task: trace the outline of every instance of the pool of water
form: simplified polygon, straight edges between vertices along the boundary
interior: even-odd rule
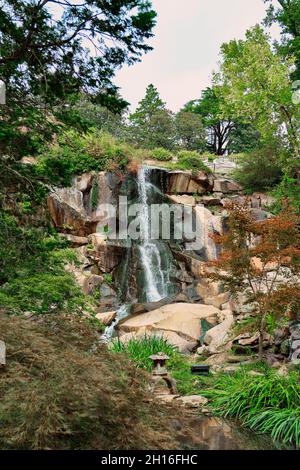
[[[183,417],[172,421],[171,425],[174,431],[181,450],[272,450],[277,448],[270,437],[263,435],[259,435],[251,431],[246,430],[240,427],[237,423],[224,420],[220,418],[208,416],[202,414],[188,413]]]

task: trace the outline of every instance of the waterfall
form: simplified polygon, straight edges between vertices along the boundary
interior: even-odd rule
[[[145,284],[145,293],[147,302],[156,302],[167,296],[167,280],[162,268],[162,262],[160,252],[156,242],[150,238],[150,228],[151,230],[149,211],[150,207],[149,200],[149,193],[152,189],[152,185],[147,180],[148,169],[143,167],[138,171],[138,187],[140,210],[139,218],[140,218],[141,243],[139,248],[141,263],[141,267],[144,274]]]

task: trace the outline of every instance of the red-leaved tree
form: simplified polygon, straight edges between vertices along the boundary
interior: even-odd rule
[[[239,292],[245,294],[247,303],[252,303],[255,326],[259,332],[259,360],[263,358],[263,338],[265,333],[268,314],[279,316],[296,316],[300,310],[300,244],[299,217],[287,206],[276,216],[263,221],[255,221],[248,206],[235,203],[229,203],[226,208],[228,213],[228,229],[224,235],[211,235],[215,242],[221,246],[222,250],[221,254],[217,260],[206,264],[211,268],[207,276],[215,280],[221,281],[235,297]]]

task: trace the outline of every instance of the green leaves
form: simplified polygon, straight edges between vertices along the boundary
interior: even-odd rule
[[[271,434],[274,440],[279,440],[284,443],[300,446],[300,388],[297,374],[293,373],[286,377],[281,377],[274,371],[265,368],[265,375],[260,377],[255,377],[248,375],[249,371],[245,368],[238,372],[233,376],[221,375],[214,381],[213,387],[201,393],[211,399],[210,406],[219,414],[226,417],[234,417],[240,419],[244,425],[258,432],[267,433]]]
[[[268,140],[279,134],[296,156],[299,149],[299,140],[297,133],[299,112],[292,102],[292,86],[290,75],[293,60],[289,58],[284,60],[277,54],[273,52],[268,35],[257,25],[247,31],[245,40],[234,40],[222,46],[222,60],[219,73],[214,74],[214,82],[217,87],[217,93],[221,100],[221,112],[225,118],[231,114],[244,123],[250,124],[259,131],[263,139]]]
[[[147,88],[145,98],[140,102],[138,107],[134,113],[129,116],[129,120],[131,125],[129,129],[131,140],[138,145],[143,147],[152,149],[158,147],[170,149],[174,146],[174,134],[175,132],[172,113],[166,109],[165,104],[161,99],[157,90],[151,83]]]

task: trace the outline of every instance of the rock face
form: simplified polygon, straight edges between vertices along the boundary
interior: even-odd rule
[[[48,206],[51,218],[54,225],[58,230],[67,232],[73,235],[83,237],[96,231],[97,221],[93,221],[91,217],[87,215],[86,211],[83,204],[83,193],[74,188],[61,188],[52,193],[51,193],[48,199]]]
[[[233,181],[229,179],[222,178],[218,178],[214,180],[213,190],[214,192],[226,194],[235,193],[241,192],[243,189],[243,187],[234,181]]]
[[[112,214],[104,210],[103,205],[108,204],[115,204],[116,200],[116,189],[120,181],[116,176],[111,173],[101,172],[95,175],[91,173],[86,173],[78,177],[74,178],[72,188],[56,188],[50,195],[48,199],[48,206],[53,224],[58,230],[77,236],[84,237],[96,232],[99,222],[102,224],[110,223]]]
[[[204,254],[204,258],[208,260],[213,260],[217,258],[218,254],[218,248],[214,242],[211,237],[212,234],[223,234],[225,230],[226,226],[226,218],[222,215],[215,216],[205,207],[201,205],[197,205],[194,210],[196,221],[198,229],[198,238],[200,243],[202,247],[202,257]]]
[[[178,347],[181,351],[186,352],[195,348],[201,336],[201,320],[205,319],[209,321],[215,322],[220,311],[214,307],[196,304],[183,304],[180,303],[164,306],[154,311],[135,316],[126,320],[119,325],[118,330],[122,339],[124,334],[143,335],[149,335],[164,336],[173,345]],[[123,339],[127,341],[128,337]]]
[[[234,322],[233,316],[230,310],[229,312],[228,310],[225,320],[221,323],[208,331],[205,336],[204,341],[205,345],[209,346],[209,351],[214,352],[227,341],[229,332]]]
[[[211,191],[213,187],[213,176],[201,171],[197,172],[183,171],[177,170],[179,171],[168,172],[168,184],[167,193],[172,194],[204,194]]]
[[[190,206],[192,207],[196,206],[196,201],[195,197],[188,195],[170,195],[169,198],[173,203],[177,204],[181,204],[186,206]]]

